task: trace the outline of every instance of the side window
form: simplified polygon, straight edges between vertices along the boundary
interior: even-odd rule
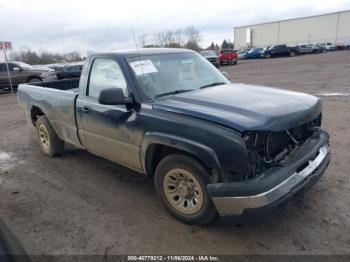
[[[4,64],[0,64],[0,72],[6,72],[6,65]]]
[[[17,68],[20,66],[13,64],[9,64],[9,70],[12,71],[13,71],[13,70],[16,66]]]
[[[117,62],[111,59],[97,58],[93,63],[90,75],[88,90],[87,91],[87,95],[93,97],[98,97],[101,91],[102,90],[108,88],[122,88],[123,90],[124,96],[128,97],[127,83]]]

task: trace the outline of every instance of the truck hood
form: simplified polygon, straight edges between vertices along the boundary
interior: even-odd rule
[[[48,72],[47,71],[49,70],[41,69],[25,69],[27,70],[22,70],[26,72],[41,74],[40,73]]]
[[[157,110],[167,111],[201,119],[234,129],[240,132],[256,130],[261,130],[280,131],[301,125],[316,118],[322,112],[322,104],[319,98],[307,94],[260,86],[240,84],[227,84],[170,96],[162,100],[157,101],[153,103],[153,108]]]

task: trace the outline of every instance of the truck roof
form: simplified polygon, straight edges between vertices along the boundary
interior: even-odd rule
[[[150,55],[165,54],[176,53],[195,52],[192,50],[180,48],[141,48],[139,49],[135,49],[119,50],[108,52],[100,52],[92,53],[91,56],[98,54],[107,55],[118,55],[122,56],[131,57],[141,55]]]

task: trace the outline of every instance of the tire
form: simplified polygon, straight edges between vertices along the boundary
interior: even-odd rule
[[[35,77],[31,78],[30,78],[28,82],[29,83],[41,82],[43,81],[39,78]]]
[[[36,124],[36,131],[41,149],[47,155],[51,157],[57,156],[62,154],[64,149],[64,141],[59,138],[51,126],[48,120],[45,116],[41,116],[37,119]]]
[[[271,54],[265,54],[264,57],[265,58],[267,59],[272,58]]]
[[[232,61],[234,62],[231,64],[236,65],[237,65],[237,60],[234,60],[236,61]]]
[[[216,209],[207,191],[206,185],[210,183],[209,172],[199,162],[188,156],[179,154],[174,154],[166,157],[161,160],[156,169],[154,180],[156,191],[159,199],[170,214],[177,219],[187,224],[194,225],[203,225],[212,221],[216,216]]]
[[[293,51],[290,51],[289,54],[290,57],[293,57],[297,54]]]

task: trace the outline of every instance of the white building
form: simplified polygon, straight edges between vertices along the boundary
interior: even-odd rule
[[[248,47],[262,47],[280,44],[295,45],[299,44],[318,43],[328,42],[335,43],[350,43],[350,10],[314,16],[283,20],[279,21],[236,27],[234,29],[234,37],[235,49],[240,49]]]

